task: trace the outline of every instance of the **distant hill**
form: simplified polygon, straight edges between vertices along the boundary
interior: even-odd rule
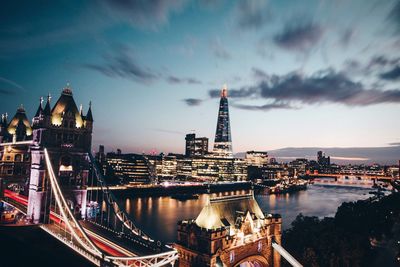
[[[331,157],[331,162],[339,164],[369,164],[373,163],[386,164],[397,164],[400,159],[400,145],[393,145],[395,146],[379,147],[352,147],[348,148],[334,147],[330,148],[316,147],[305,147],[301,148],[295,147],[290,147],[268,151],[269,156],[277,158],[280,161],[288,162],[296,158],[316,159],[317,151],[323,151],[326,155]],[[245,157],[245,152],[235,154],[238,157]]]

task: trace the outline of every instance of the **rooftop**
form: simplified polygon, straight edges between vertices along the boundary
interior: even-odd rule
[[[195,221],[196,224],[200,227],[208,229],[216,229],[222,227],[230,226],[234,226],[237,216],[241,214],[245,214],[248,212],[254,215],[257,219],[264,219],[265,217],[253,195],[254,194],[247,194],[245,195],[239,195],[223,197],[213,198],[209,199],[208,203],[202,210]]]

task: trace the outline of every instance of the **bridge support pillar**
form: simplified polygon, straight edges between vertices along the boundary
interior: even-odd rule
[[[40,149],[31,149],[31,170],[29,184],[29,193],[28,202],[27,217],[34,223],[39,223],[43,220],[45,216],[44,212],[44,208],[46,200],[46,185],[45,174],[46,174],[44,158],[44,151]]]

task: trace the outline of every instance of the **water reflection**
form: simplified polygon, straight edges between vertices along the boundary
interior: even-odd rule
[[[306,215],[323,217],[328,216],[333,216],[342,202],[364,199],[368,197],[368,189],[363,189],[332,187],[311,186],[305,191],[301,191],[293,194],[275,195],[257,195],[256,198],[262,210],[269,213],[278,213],[282,215],[283,223],[283,228],[288,228],[292,222],[299,213]],[[132,215],[137,225],[153,237],[168,242],[174,242],[176,238],[176,228],[178,220],[189,219],[195,219],[209,198],[208,194],[201,194],[197,200],[191,200],[181,201],[167,197],[130,198],[120,202],[125,203],[125,207],[128,213]],[[212,197],[248,193],[244,190],[237,190],[230,192],[209,194]]]

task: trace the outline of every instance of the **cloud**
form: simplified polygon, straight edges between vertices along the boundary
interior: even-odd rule
[[[322,27],[316,24],[310,23],[302,23],[298,24],[287,24],[281,33],[275,35],[274,40],[275,43],[282,48],[290,50],[305,52],[307,51],[317,44],[323,35],[323,31]]]
[[[393,22],[396,28],[396,32],[399,33],[400,33],[400,3],[398,0],[389,14],[388,19],[392,22]]]
[[[250,0],[252,1],[244,0],[240,0],[237,5],[237,22],[239,27],[243,29],[259,29],[264,25],[271,20],[271,13],[268,7],[268,2],[264,0]]]
[[[108,10],[115,18],[124,20],[137,27],[155,30],[161,26],[167,24],[172,13],[177,13],[182,10],[185,5],[188,1],[184,0],[155,0],[151,1],[147,0],[105,0],[105,6]],[[103,1],[99,2],[103,4]]]
[[[257,94],[257,89],[255,88],[242,88],[240,89],[229,89],[228,92],[228,97],[235,98],[246,98]],[[220,97],[221,91],[220,89],[213,89],[209,90],[209,96],[212,98],[216,98]]]
[[[24,92],[25,90],[22,86],[15,82],[11,80],[1,77],[0,78],[0,95],[15,95],[15,94],[20,92]]]
[[[137,82],[148,83],[160,77],[148,68],[139,65],[129,52],[127,53],[126,49],[119,49],[118,52],[113,55],[104,55],[105,63],[103,64],[84,64],[83,66],[89,69],[97,71],[107,76],[112,77],[118,77],[125,78],[133,80]]]
[[[235,104],[237,103],[232,104],[232,106],[240,109],[248,110],[267,111],[274,109],[295,109],[287,103],[279,103],[275,102],[277,103],[273,103],[262,105],[253,105]]]
[[[380,76],[382,79],[389,80],[399,80],[400,78],[400,66],[398,65],[396,66],[390,70],[386,72],[380,74]]]
[[[347,28],[343,33],[340,38],[340,42],[342,46],[346,48],[349,44],[354,35],[354,29],[350,28]]]
[[[264,71],[258,68],[254,67],[253,66],[251,70],[253,75],[256,79],[268,79],[269,77],[269,75]]]
[[[400,146],[400,142],[392,142],[394,143],[389,143],[390,146]]]
[[[219,38],[215,38],[211,43],[211,49],[213,53],[216,57],[224,60],[228,60],[231,59],[231,55],[230,54],[222,44],[220,39]]]
[[[183,99],[184,102],[189,106],[199,106],[203,101],[202,99],[188,98],[187,99]]]
[[[237,100],[252,99],[264,99],[273,104],[259,105],[243,105],[236,102],[235,106],[241,108],[252,110],[268,110],[276,108],[293,108],[293,104],[299,104],[308,105],[324,103],[336,103],[348,106],[363,106],[384,103],[400,103],[400,90],[388,90],[368,89],[360,82],[353,81],[343,73],[335,71],[331,69],[327,69],[315,73],[309,76],[302,75],[295,72],[280,76],[274,75],[261,81],[255,86],[250,86],[229,90],[228,96]],[[214,98],[219,96],[217,90],[213,89],[209,91],[209,96]]]
[[[204,9],[215,10],[220,8],[225,4],[225,0],[200,0],[202,1],[198,1],[201,7],[206,8]]]
[[[169,76],[166,78],[167,82],[168,82],[172,84],[180,84],[184,83],[193,84],[202,84],[202,82],[201,81],[194,78],[181,78],[174,76]]]

